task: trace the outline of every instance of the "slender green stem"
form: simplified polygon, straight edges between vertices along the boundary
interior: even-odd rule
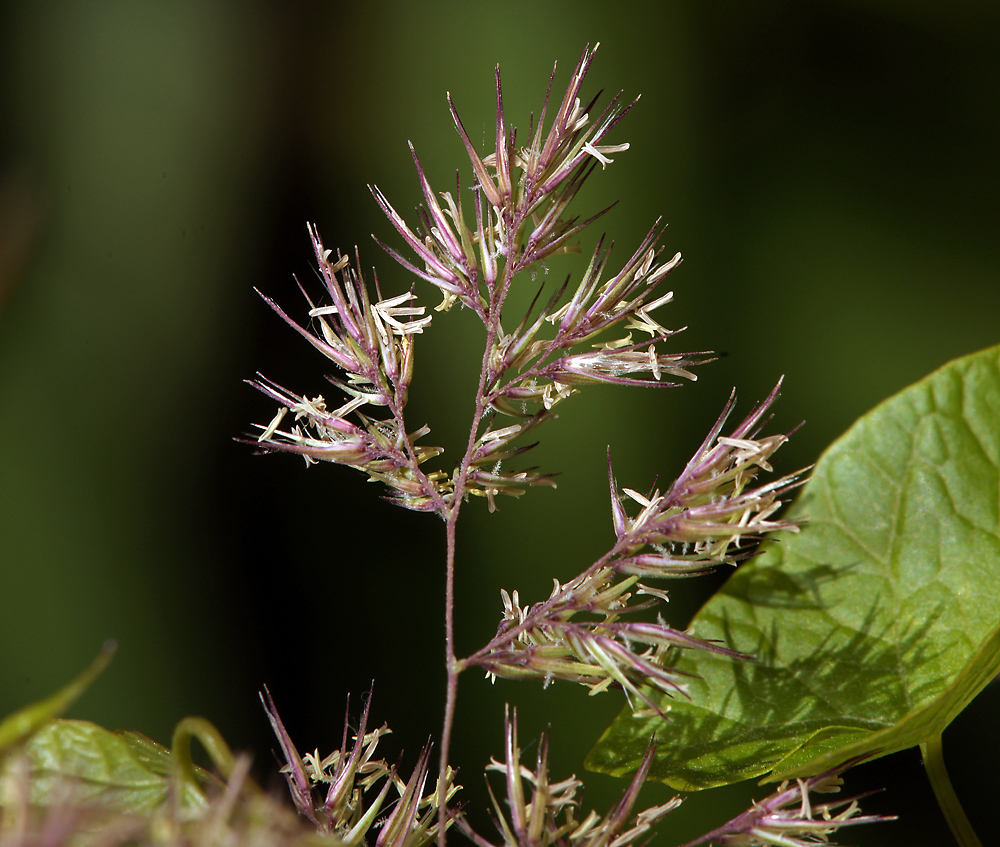
[[[175,727],[172,743],[172,751],[174,775],[178,788],[182,791],[188,789],[203,797],[205,793],[197,778],[190,751],[191,739],[199,740],[215,766],[225,779],[230,779],[235,763],[235,759],[228,745],[217,728],[210,722],[204,718],[193,716],[182,719]]]
[[[920,745],[923,760],[932,788],[957,844],[961,847],[983,847],[974,831],[951,784],[944,762],[941,734],[936,734]]]
[[[15,712],[0,721],[0,754],[28,737],[46,722],[62,713],[81,695],[109,664],[116,649],[116,643],[112,640],[107,640],[100,652],[86,669],[54,695]]]

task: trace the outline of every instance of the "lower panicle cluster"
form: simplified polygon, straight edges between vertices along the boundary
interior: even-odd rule
[[[663,696],[688,695],[685,674],[673,666],[679,649],[695,649],[744,659],[743,655],[667,625],[658,613],[653,621],[622,618],[651,609],[658,612],[667,599],[667,592],[639,581],[690,576],[745,558],[753,550],[749,542],[774,529],[796,530],[796,523],[772,518],[781,503],[779,496],[799,484],[800,473],[755,486],[757,472],[773,470],[768,460],[787,438],[783,435],[761,436],[765,414],[776,398],[780,385],[727,436],[720,435],[734,404],[732,399],[684,471],[667,491],[644,496],[628,488],[622,491],[642,508],[636,516],[628,516],[609,465],[615,543],[611,550],[574,579],[561,584],[557,579],[548,600],[522,607],[517,592],[502,591],[504,615],[494,639],[464,662],[484,669],[490,678],[535,678],[547,684],[556,679],[584,684],[593,695],[613,687],[623,689],[634,709],[663,714]]]
[[[370,732],[366,731],[371,697],[366,700],[357,731],[353,734],[345,717],[341,747],[321,760],[318,752],[299,755],[278,714],[269,694],[260,697],[287,763],[281,771],[286,775],[293,800],[299,813],[313,823],[320,835],[329,837],[340,847],[422,847],[434,841],[438,834],[440,802],[439,785],[431,794],[424,794],[430,763],[430,746],[424,747],[409,781],[400,777],[397,767],[374,755],[380,739],[391,731],[385,725]],[[445,806],[461,787],[454,784],[449,770]],[[456,812],[450,811],[442,819],[450,826]]]
[[[559,781],[551,781],[548,770],[548,737],[543,737],[540,741],[534,770],[521,763],[521,751],[518,741],[516,711],[505,716],[505,762],[493,761],[486,769],[503,775],[505,788],[503,805],[490,788],[496,825],[500,835],[499,843],[491,842],[473,830],[465,820],[458,820],[458,826],[477,847],[626,847],[648,836],[652,826],[681,804],[681,799],[676,797],[632,815],[652,759],[654,749],[650,746],[645,759],[618,804],[603,816],[593,811],[584,816],[580,814],[578,793],[584,786],[575,776]]]

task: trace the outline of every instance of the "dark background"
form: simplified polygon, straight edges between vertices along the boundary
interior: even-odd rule
[[[995,2],[578,2],[22,2],[4,3],[0,23],[0,715],[52,691],[83,667],[109,635],[120,643],[114,664],[71,714],[168,740],[174,721],[203,713],[268,772],[273,747],[256,692],[268,683],[301,749],[338,743],[346,698],[375,684],[373,719],[394,727],[384,753],[410,755],[438,729],[442,698],[442,526],[436,519],[391,508],[357,473],[282,457],[259,458],[232,439],[273,415],[272,405],[240,382],[258,370],[300,392],[323,392],[323,361],[277,320],[253,292],[254,285],[302,315],[292,275],[313,279],[305,221],[315,221],[329,247],[359,248],[393,292],[410,284],[368,237],[393,238],[365,188],[376,183],[405,215],[419,200],[406,143],[412,139],[436,188],[453,189],[455,167],[469,173],[443,97],[450,90],[475,144],[490,149],[493,65],[502,66],[508,120],[526,129],[556,59],[561,87],[586,42],[602,41],[586,90],[643,96],[612,140],[633,144],[583,192],[578,212],[622,202],[601,224],[625,256],[659,214],[668,222],[666,249],[684,251],[685,265],[670,278],[677,300],[657,314],[669,326],[689,325],[677,347],[728,353],[680,391],[590,390],[561,406],[532,460],[561,473],[558,491],[539,490],[489,516],[478,500],[464,511],[459,542],[459,652],[469,653],[489,638],[499,617],[501,586],[534,601],[592,561],[611,541],[603,455],[611,443],[620,483],[638,488],[675,476],[736,385],[744,412],[786,374],[776,426],[808,422],[783,453],[782,472],[807,464],[870,407],[950,359],[1000,341],[1000,249],[998,245],[1000,9]],[[591,699],[569,686],[490,685],[472,674],[461,683],[456,755],[470,804],[483,802],[480,767],[500,751],[503,702],[521,705],[525,742],[551,723],[556,777],[581,770],[581,757],[622,704],[617,693]],[[420,338],[410,423],[432,425],[429,442],[460,449],[478,360],[475,323],[453,311]],[[948,843],[915,751],[851,772],[848,790],[890,786],[864,809],[904,814],[903,822],[844,834],[842,842],[873,845]],[[996,786],[979,777],[1000,752],[994,720],[1000,699],[990,688],[944,736],[954,779],[983,835]],[[743,809],[753,785],[693,797],[657,841],[677,844]],[[684,625],[714,584],[675,586],[672,621]],[[595,775],[585,802],[604,808],[623,784]],[[581,272],[582,264],[558,260],[551,273]],[[670,795],[654,785],[650,802]]]

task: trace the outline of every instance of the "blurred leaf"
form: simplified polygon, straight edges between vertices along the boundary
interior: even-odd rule
[[[89,667],[54,695],[18,710],[0,721],[0,754],[26,738],[49,720],[59,715],[81,695],[108,665],[116,649],[114,641],[107,641]]]
[[[36,732],[26,743],[24,749],[30,768],[31,804],[46,807],[54,798],[64,797],[66,784],[70,784],[78,801],[87,805],[94,804],[105,809],[131,813],[148,813],[161,807],[169,797],[172,755],[167,748],[136,732],[111,732],[87,721],[57,719],[51,721]],[[195,789],[185,786],[182,806],[206,808],[204,796]],[[6,805],[9,799],[0,795],[0,805]]]
[[[588,756],[588,767],[619,776],[636,770],[651,735],[656,734],[659,749],[650,775],[682,790],[700,789],[772,773],[772,777],[814,773],[859,754],[883,755],[912,746],[942,731],[1000,669],[1000,346],[953,362],[866,414],[825,453],[791,513],[810,521],[798,535],[783,534],[763,544],[761,555],[739,569],[691,623],[698,637],[720,639],[729,647],[756,655],[757,662],[732,662],[710,654],[686,655],[678,666],[701,677],[692,687],[693,700],[663,701],[670,720],[621,713]]]

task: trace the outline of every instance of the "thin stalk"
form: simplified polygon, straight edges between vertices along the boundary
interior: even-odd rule
[[[446,573],[445,624],[446,629],[445,642],[447,681],[446,686],[446,700],[442,730],[438,782],[438,843],[439,847],[446,847],[446,831],[448,820],[446,799],[449,792],[448,767],[450,743],[454,720],[458,678],[461,668],[455,657],[454,646],[454,573],[455,551],[455,528],[459,509],[457,501],[449,514],[446,525],[447,542]]]
[[[466,489],[466,483],[479,427],[487,408],[484,399],[491,352],[497,335],[498,320],[492,316],[499,311],[491,308],[487,328],[487,336],[476,399],[475,409],[466,451],[460,464],[453,491],[443,515],[446,520],[446,567],[445,622],[446,699],[442,730],[439,766],[439,829],[437,841],[439,847],[445,847],[446,839],[447,810],[445,800],[449,789],[448,768],[451,736],[453,731],[458,677],[467,664],[457,659],[454,647],[454,633],[456,525]]]
[[[951,784],[944,762],[941,733],[938,733],[920,744],[923,762],[936,798],[957,844],[961,847],[983,847],[971,825]]]
[[[466,449],[455,478],[454,488],[442,516],[446,519],[447,552],[446,559],[445,634],[447,683],[439,765],[439,817],[438,847],[446,847],[447,810],[445,800],[449,789],[448,768],[451,736],[453,731],[458,677],[468,663],[457,659],[454,648],[454,615],[455,597],[454,592],[456,529],[457,520],[466,492],[466,485],[479,429],[488,407],[485,396],[487,383],[490,378],[490,361],[500,327],[500,313],[512,274],[510,266],[505,264],[502,271],[500,293],[493,292],[488,308],[486,326],[486,340],[477,390],[474,413]],[[512,247],[512,237],[508,234],[508,250]]]

